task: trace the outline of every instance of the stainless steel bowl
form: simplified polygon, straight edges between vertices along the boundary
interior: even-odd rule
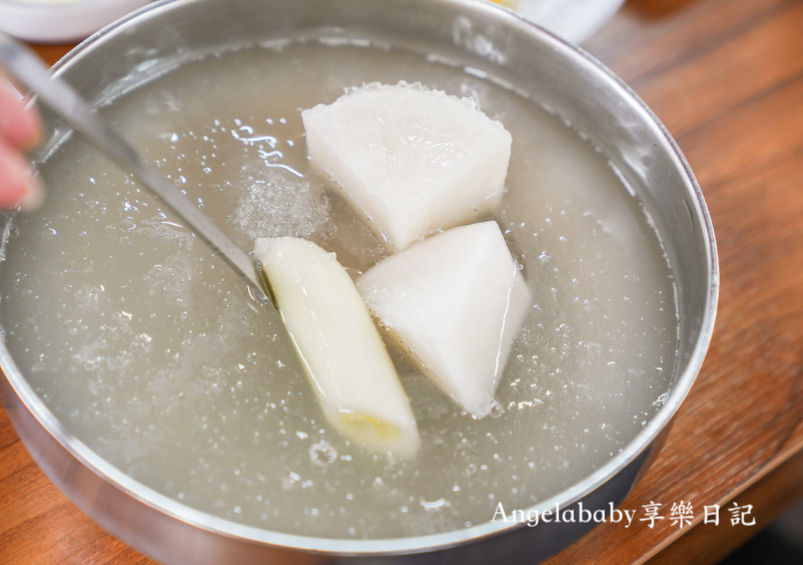
[[[644,203],[662,237],[676,283],[680,322],[678,355],[671,393],[662,409],[631,443],[604,465],[576,485],[529,509],[538,512],[580,504],[591,511],[621,502],[658,452],[677,410],[692,385],[701,366],[712,333],[718,290],[718,271],[714,236],[703,197],[688,165],[672,138],[644,103],[612,73],[583,51],[566,43],[504,10],[487,3],[465,0],[180,0],[153,4],[89,38],[56,66],[56,71],[96,104],[103,104],[187,60],[228,47],[254,43],[294,31],[326,28],[328,33],[370,38],[380,35],[384,41],[431,52],[490,69],[498,77],[523,87],[581,131],[610,159]],[[211,564],[280,563],[533,563],[555,553],[583,535],[593,525],[576,523],[543,523],[534,529],[522,524],[491,522],[441,534],[388,540],[334,540],[283,534],[241,525],[193,510],[153,491],[122,474],[69,434],[33,391],[5,347],[0,347],[0,363],[6,376],[2,383],[3,403],[21,439],[48,476],[79,507],[110,532],[141,551],[167,563]],[[46,120],[51,137],[67,129],[57,119]]]

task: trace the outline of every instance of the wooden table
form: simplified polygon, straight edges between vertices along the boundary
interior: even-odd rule
[[[627,529],[620,524],[604,524],[547,563],[551,564],[714,563],[803,496],[803,0],[629,0],[620,14],[585,46],[637,90],[676,138],[696,174],[710,208],[719,245],[722,285],[717,325],[707,360],[677,419],[666,446],[647,475],[621,506],[645,516],[642,505],[657,501],[665,518],[651,528],[640,520]],[[104,532],[75,508],[35,466],[0,409],[0,564],[102,564],[129,565],[154,563]],[[692,502],[694,521],[682,528],[669,520],[672,503]],[[745,521],[755,520],[756,526],[731,525],[730,506],[753,507]],[[705,524],[704,506],[721,505],[720,525]],[[68,48],[39,47],[46,60],[54,63]]]

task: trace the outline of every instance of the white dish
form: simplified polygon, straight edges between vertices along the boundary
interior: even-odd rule
[[[26,41],[48,43],[63,43],[76,41],[84,38],[135,9],[147,4],[150,0],[0,0],[0,31]]]
[[[618,10],[625,0],[492,0],[513,9],[530,21],[537,24],[565,40],[577,44],[583,43],[605,24]]]

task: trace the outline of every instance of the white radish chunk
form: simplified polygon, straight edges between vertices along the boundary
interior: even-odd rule
[[[433,236],[378,263],[358,279],[356,284],[373,312],[429,377],[468,412],[477,417],[487,416],[496,403],[494,396],[515,337],[532,302],[531,293],[508,249],[498,225],[490,221],[456,228]]]
[[[321,407],[328,421],[347,438],[374,451],[391,452],[397,457],[406,458],[413,456],[419,448],[420,440],[408,399],[364,301],[347,273],[333,255],[313,243],[299,238],[283,237],[257,239],[255,253],[267,276],[283,320],[304,365]]]
[[[350,90],[330,105],[319,105],[302,112],[308,156],[337,182],[354,207],[371,222],[395,250],[402,250],[429,232],[469,222],[498,205],[502,197],[511,151],[511,136],[501,123],[492,120],[476,108],[474,102],[421,86],[402,82],[394,86],[374,83]]]

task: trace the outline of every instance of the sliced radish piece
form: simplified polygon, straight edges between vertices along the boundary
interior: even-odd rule
[[[349,276],[333,255],[313,243],[299,238],[283,237],[257,239],[255,253],[267,276],[283,320],[303,363],[326,418],[341,433],[350,440],[376,451],[389,452],[400,458],[412,457],[419,448],[420,441],[415,421],[407,397],[363,299]]]
[[[436,235],[380,262],[359,278],[356,284],[373,312],[429,377],[466,410],[476,417],[487,416],[496,403],[494,396],[515,337],[532,302],[532,295],[509,250],[497,223],[490,221],[455,228]]]
[[[511,152],[511,135],[500,122],[492,120],[476,108],[474,102],[421,86],[402,82],[394,86],[375,83],[350,90],[330,105],[319,105],[302,112],[308,153],[311,159],[337,182],[356,209],[367,218],[396,250],[402,250],[429,232],[469,222],[497,206],[501,200]]]

